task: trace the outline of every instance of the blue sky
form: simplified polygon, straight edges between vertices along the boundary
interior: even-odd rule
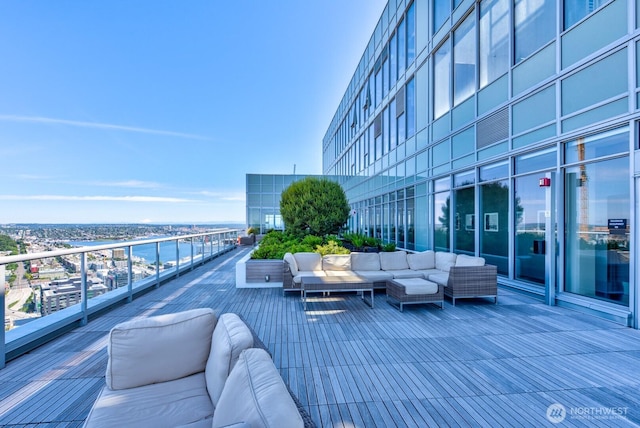
[[[272,1],[172,0],[47,1],[24,0],[0,2],[0,223],[137,223],[245,221],[245,173],[292,173],[321,174],[321,141],[387,1],[381,0],[276,0]]]

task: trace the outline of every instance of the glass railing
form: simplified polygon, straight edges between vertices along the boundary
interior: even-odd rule
[[[180,274],[235,248],[239,229],[219,229],[208,232],[180,236],[164,237],[132,241],[70,241],[65,248],[36,253],[0,257],[0,314],[5,321],[5,327],[0,334],[0,369],[4,366],[5,361],[19,356],[74,325],[85,325],[93,315],[123,301],[131,301],[137,295],[166,281],[177,278]],[[4,290],[6,277],[10,285],[9,290]]]

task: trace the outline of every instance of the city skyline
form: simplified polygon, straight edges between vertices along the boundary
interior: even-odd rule
[[[0,68],[0,155],[1,160],[0,223],[108,223],[245,222],[245,173],[293,173],[316,174],[321,172],[321,141],[336,104],[342,96],[386,2],[357,0],[347,2],[329,1],[320,4],[280,1],[277,7],[262,3],[221,4],[204,1],[85,4],[81,3],[7,2],[0,6],[0,50],[5,66]]]

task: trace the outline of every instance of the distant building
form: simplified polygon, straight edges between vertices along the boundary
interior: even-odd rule
[[[113,249],[112,252],[112,258],[116,260],[122,260],[126,259],[126,255],[125,250],[126,249],[120,248],[116,249]]]
[[[74,277],[72,278],[55,280],[46,285],[42,285],[40,289],[41,314],[44,316],[79,303],[81,302],[81,287],[82,281],[80,277]],[[106,293],[107,289],[99,278],[87,278],[87,297],[90,298]]]

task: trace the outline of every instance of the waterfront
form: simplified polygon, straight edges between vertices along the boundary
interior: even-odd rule
[[[132,255],[136,258],[142,259],[145,263],[154,263],[156,256],[156,247],[154,243],[137,245],[132,247]],[[172,261],[176,261],[176,244],[173,242],[165,242],[160,244],[160,264]],[[116,244],[124,241],[110,240],[101,240],[99,241],[69,241],[68,244],[74,247],[88,247],[100,245]],[[178,242],[179,259],[191,256],[191,242]],[[194,255],[202,254],[203,250],[202,246],[202,242],[194,243]]]

